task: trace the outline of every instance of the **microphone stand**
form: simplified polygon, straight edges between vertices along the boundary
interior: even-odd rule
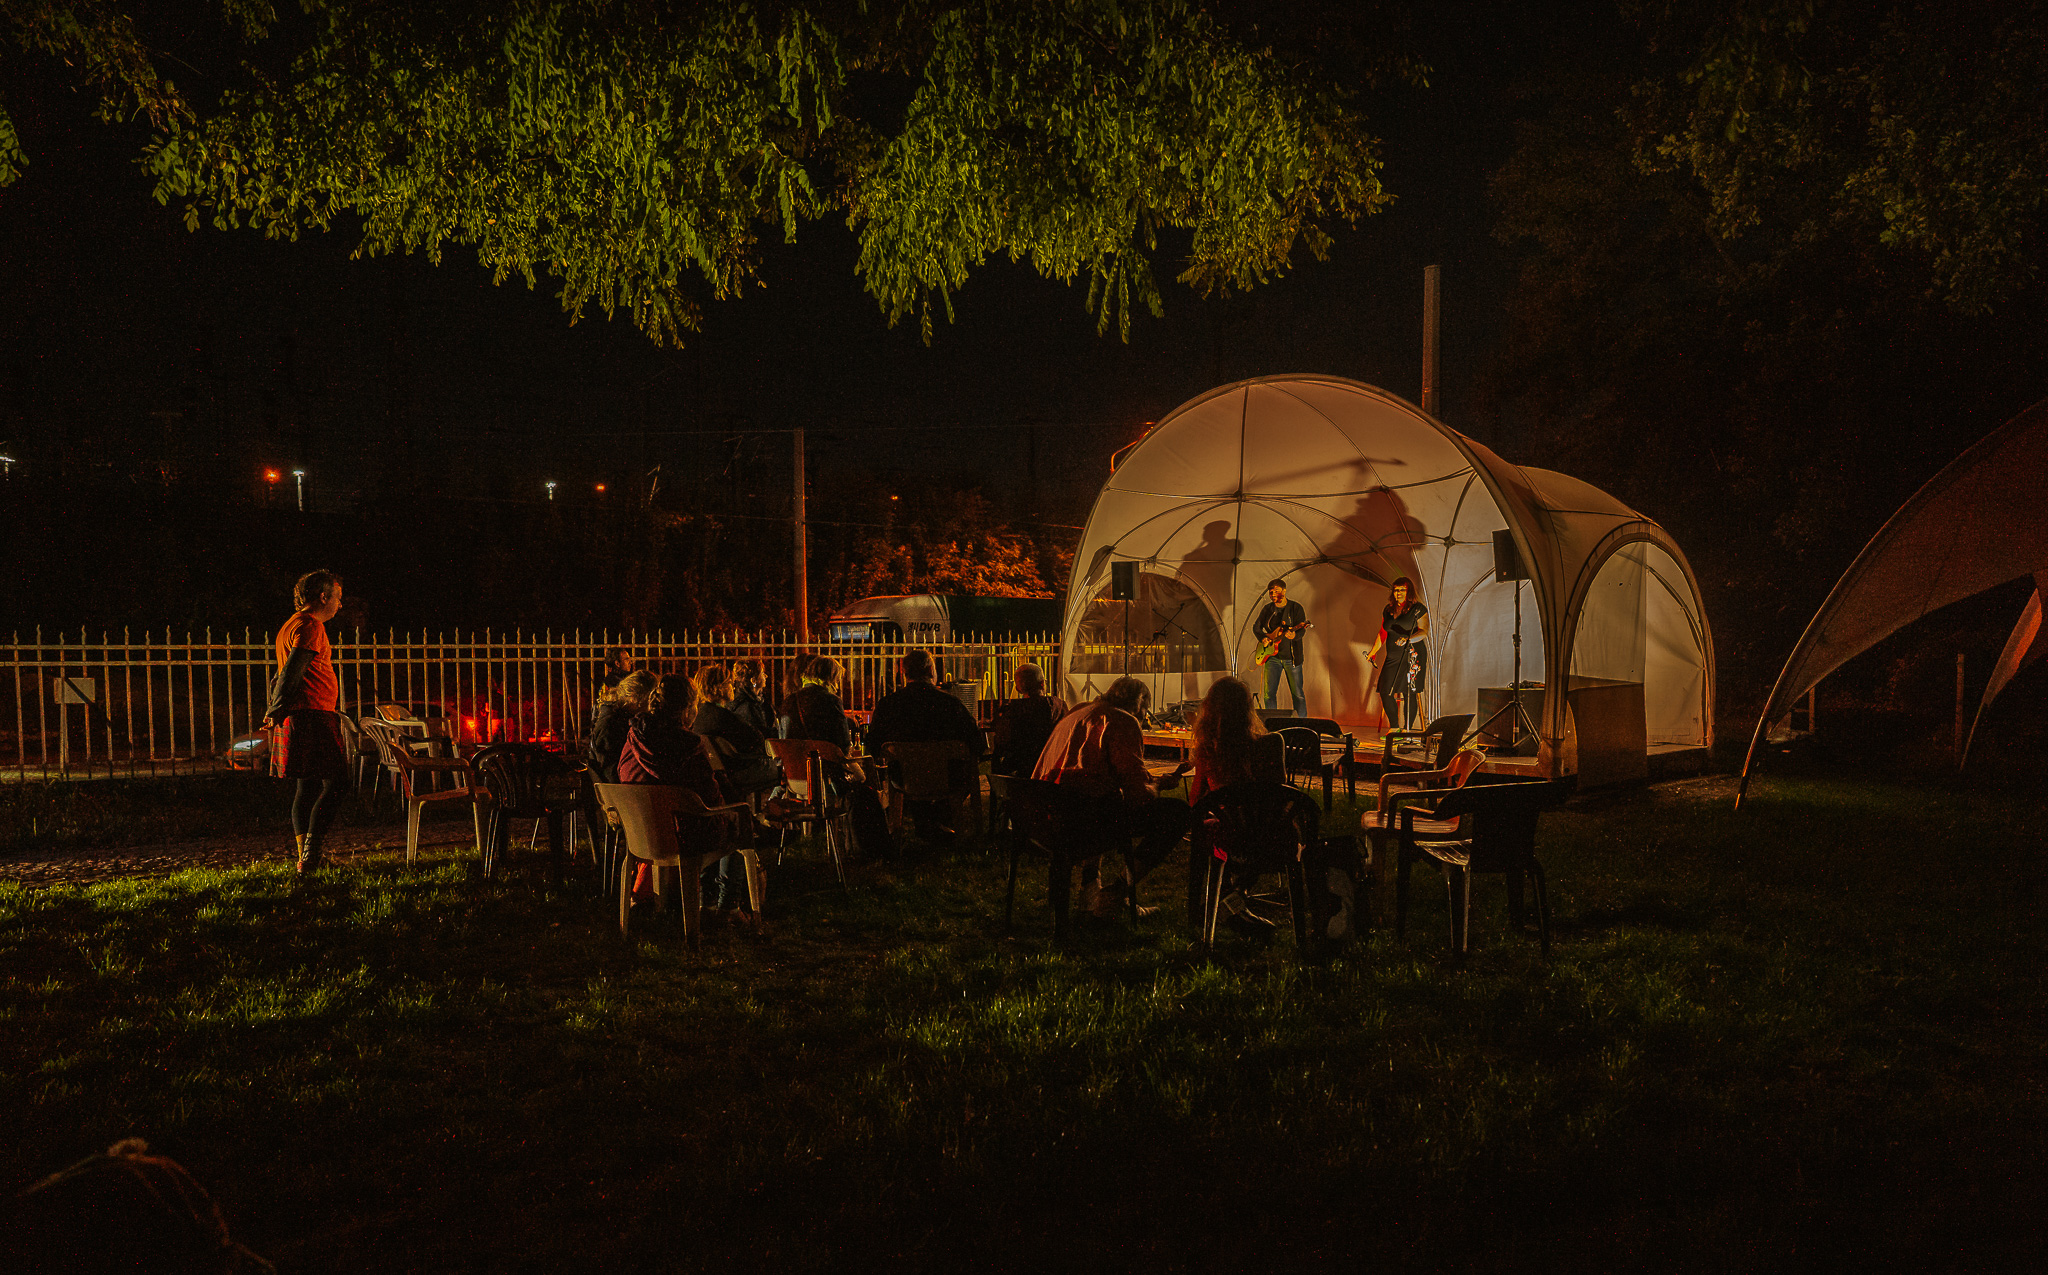
[[[1167,618],[1162,627],[1153,636],[1154,642],[1163,639],[1169,629],[1177,630],[1192,642],[1199,641],[1194,634],[1177,623],[1177,618],[1194,599],[1190,597],[1183,600],[1172,615]],[[1185,655],[1181,661],[1183,666],[1179,671],[1182,677],[1182,701],[1187,698],[1186,678],[1187,674]],[[1162,667],[1162,680],[1165,673]]]

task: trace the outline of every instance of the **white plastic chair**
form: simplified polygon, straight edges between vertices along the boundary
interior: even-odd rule
[[[744,843],[750,808],[742,804],[708,807],[696,792],[672,785],[594,784],[598,805],[618,818],[628,854],[619,872],[618,901],[620,934],[628,935],[634,861],[645,861],[654,867],[658,884],[660,869],[675,868],[680,876],[683,925],[686,941],[694,946],[699,937],[702,868],[728,853],[738,853],[745,863],[750,902],[758,925],[762,923],[766,879],[757,849]],[[730,824],[734,844],[704,844],[692,836],[693,845],[684,846],[681,828],[703,829],[711,818]]]
[[[480,860],[484,855],[483,815],[478,798],[488,799],[488,793],[478,781],[471,763],[465,759],[421,757],[412,753],[409,742],[393,723],[365,717],[360,723],[363,734],[375,743],[383,768],[392,774],[394,786],[407,809],[407,864],[411,864],[417,857],[423,811],[428,802],[465,801],[471,805],[474,834]],[[424,789],[421,777],[449,777],[459,786],[437,791]]]

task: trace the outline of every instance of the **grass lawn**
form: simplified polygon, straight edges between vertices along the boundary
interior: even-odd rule
[[[1666,786],[1545,818],[1559,942],[1545,964],[1532,936],[1505,936],[1502,886],[1487,878],[1470,962],[1449,964],[1441,883],[1424,872],[1408,943],[1377,934],[1329,967],[1300,967],[1286,938],[1266,950],[1227,940],[1212,961],[1189,951],[1177,865],[1146,892],[1166,907],[1137,930],[1084,922],[1066,952],[1049,951],[1041,866],[1021,895],[1019,937],[998,937],[1002,876],[996,858],[974,849],[861,873],[848,900],[819,865],[791,860],[773,875],[769,938],[714,931],[693,955],[666,930],[628,947],[587,897],[549,894],[537,873],[485,885],[448,859],[414,870],[377,857],[307,886],[275,868],[85,887],[0,888],[0,1187],[13,1190],[123,1136],[142,1135],[214,1187],[240,1238],[288,1270],[1262,1268],[1316,1257],[1395,1268],[2021,1268],[2048,1198],[2042,815],[2030,789],[1966,793],[1827,778],[1772,778],[1737,817],[1721,779]]]

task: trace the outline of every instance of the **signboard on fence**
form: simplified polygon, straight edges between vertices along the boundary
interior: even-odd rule
[[[55,679],[55,702],[61,705],[79,704],[87,705],[97,703],[97,679],[60,676]]]

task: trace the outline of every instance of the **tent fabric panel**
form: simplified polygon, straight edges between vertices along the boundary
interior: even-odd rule
[[[1982,695],[1968,735],[1965,740],[1960,765],[1966,762],[1978,728],[1982,723],[1986,710],[2019,671],[2048,653],[2048,634],[2044,634],[2043,617],[2043,595],[2048,592],[2048,571],[2035,572],[2036,585],[2003,648]]]
[[[1649,540],[1633,540],[1612,551],[1600,564],[1579,606],[1572,647],[1572,687],[1589,679],[1641,686],[1645,739],[1652,745],[1703,746],[1707,741],[1706,703],[1709,674],[1701,623],[1686,575],[1664,546]]]
[[[2048,566],[2048,520],[2041,516],[2043,500],[2048,497],[2048,399],[2027,409],[1959,456],[1917,492],[1874,536],[1840,579],[1796,645],[1766,703],[1759,730],[1845,662],[1929,612]]]

